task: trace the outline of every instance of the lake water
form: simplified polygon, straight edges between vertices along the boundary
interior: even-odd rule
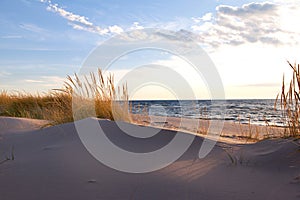
[[[227,121],[231,121],[238,122],[245,124],[249,123],[249,120],[253,124],[265,125],[268,123],[271,125],[284,126],[282,114],[280,110],[280,105],[275,111],[274,106],[275,100],[266,99],[262,100],[259,100],[217,100],[213,101],[209,100],[199,100],[195,101],[187,100],[183,101],[169,100],[138,101],[131,101],[132,107],[132,113],[137,114],[146,114],[159,116],[180,117],[191,118],[210,119],[219,120],[223,119]]]

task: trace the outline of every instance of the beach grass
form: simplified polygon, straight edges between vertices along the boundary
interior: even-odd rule
[[[98,69],[97,73],[90,73],[89,76],[82,76],[80,77],[76,74],[72,77],[68,75],[62,89],[55,89],[45,94],[33,94],[17,92],[11,93],[4,91],[0,91],[0,116],[16,117],[38,119],[49,120],[50,125],[60,124],[74,121],[74,107],[79,108],[78,103],[76,107],[76,102],[80,102],[80,108],[85,108],[80,110],[81,116],[78,118],[78,108],[77,111],[76,119],[81,119],[88,117],[95,117],[113,120],[129,120],[128,113],[128,98],[126,84],[121,88],[115,88],[114,78],[111,74],[105,77],[100,69]],[[93,109],[94,112],[85,112]],[[97,116],[93,116],[94,113]]]
[[[72,113],[71,109],[72,101],[71,96],[59,92],[55,92],[55,91],[42,95],[39,94],[35,95],[25,93],[17,92],[13,93],[9,93],[3,90],[0,94],[0,115],[3,116],[16,117],[38,119],[42,119],[51,121],[56,124],[68,122],[72,121]]]
[[[279,105],[281,110],[282,110],[284,120],[286,128],[284,132],[283,137],[294,137],[299,138],[300,136],[300,81],[300,65],[298,64],[291,64],[288,60],[288,63],[292,70],[292,81],[291,79],[288,85],[285,84],[285,79],[283,75],[283,78],[281,92],[277,97],[276,100],[275,105],[275,109]]]

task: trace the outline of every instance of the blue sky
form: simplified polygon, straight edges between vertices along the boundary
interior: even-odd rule
[[[267,1],[205,0],[177,0],[173,1],[149,0],[145,1],[113,0],[108,1],[98,0],[73,1],[57,0],[48,1],[44,0],[0,0],[0,90],[22,90],[32,92],[41,92],[60,87],[66,75],[78,72],[85,59],[93,49],[102,42],[117,34],[134,29],[151,28],[163,28],[178,31],[183,29],[195,33],[197,41],[207,52],[214,62],[223,80],[227,98],[274,98],[279,90],[282,74],[289,73],[289,69],[285,62],[288,58],[292,62],[299,60],[299,42],[300,31],[298,24],[300,7],[298,2],[278,0]],[[178,65],[179,60],[171,56],[159,57],[155,62],[166,63],[172,66]],[[129,60],[126,65],[131,65]]]

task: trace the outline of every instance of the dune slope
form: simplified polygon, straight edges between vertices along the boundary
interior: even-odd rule
[[[209,155],[203,159],[198,158],[199,149],[204,138],[196,137],[187,151],[174,163],[160,170],[143,174],[135,174],[119,172],[104,165],[95,159],[85,148],[81,142],[75,128],[74,123],[70,123],[48,128],[28,131],[31,126],[27,124],[27,131],[20,134],[18,129],[1,130],[0,155],[2,159],[10,155],[13,147],[14,160],[6,162],[0,165],[0,190],[1,200],[34,199],[52,200],[57,199],[91,199],[196,199],[232,200],[237,199],[287,199],[291,200],[300,198],[300,154],[298,144],[289,140],[268,140],[253,144],[245,145],[218,143]],[[123,134],[113,121],[99,120],[100,125],[110,132],[109,138],[117,145],[130,151],[141,152],[152,151],[162,147],[173,139],[176,132],[167,130],[163,130],[153,137],[145,139],[139,139]],[[142,132],[149,128],[130,125]],[[0,124],[5,120],[12,119],[0,118]],[[92,118],[87,120],[97,120]]]

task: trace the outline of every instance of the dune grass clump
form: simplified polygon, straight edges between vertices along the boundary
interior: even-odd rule
[[[130,121],[129,118],[128,91],[126,85],[116,88],[114,82],[114,77],[111,73],[105,78],[101,70],[98,68],[97,74],[93,73],[90,73],[89,76],[83,76],[79,77],[76,73],[74,78],[68,76],[63,89],[60,91],[73,97],[73,109],[74,115],[77,119],[81,119],[95,115],[99,118],[104,118],[114,120]]]
[[[5,91],[0,92],[0,116],[16,117],[38,119],[49,120],[49,125],[55,125],[74,121],[74,111],[73,107],[75,106],[77,110],[76,120],[88,117],[92,117],[91,113],[95,113],[94,117],[103,118],[114,120],[129,120],[127,109],[128,107],[128,102],[127,87],[119,88],[115,88],[113,75],[110,75],[105,79],[100,69],[99,68],[97,76],[93,73],[90,73],[90,76],[83,76],[82,81],[76,73],[73,79],[69,75],[64,84],[63,89],[55,89],[48,93],[42,95],[38,94],[36,95],[18,92],[12,93]],[[81,114],[79,118],[78,112]]]
[[[281,94],[277,96],[275,105],[275,109],[279,101],[279,96],[280,98],[280,107],[283,113],[284,120],[286,128],[284,132],[284,137],[294,137],[299,138],[300,136],[300,82],[300,65],[295,64],[293,65],[289,62],[288,61],[289,66],[293,69],[293,73],[292,79],[287,87],[286,88],[284,76],[283,77],[282,85]]]
[[[9,93],[3,90],[0,94],[0,116],[18,117],[23,118],[42,119],[51,121],[51,123],[56,124],[72,121],[72,112],[71,105],[72,100],[70,96],[54,91],[50,93],[42,95],[35,95],[17,92],[13,93]]]

